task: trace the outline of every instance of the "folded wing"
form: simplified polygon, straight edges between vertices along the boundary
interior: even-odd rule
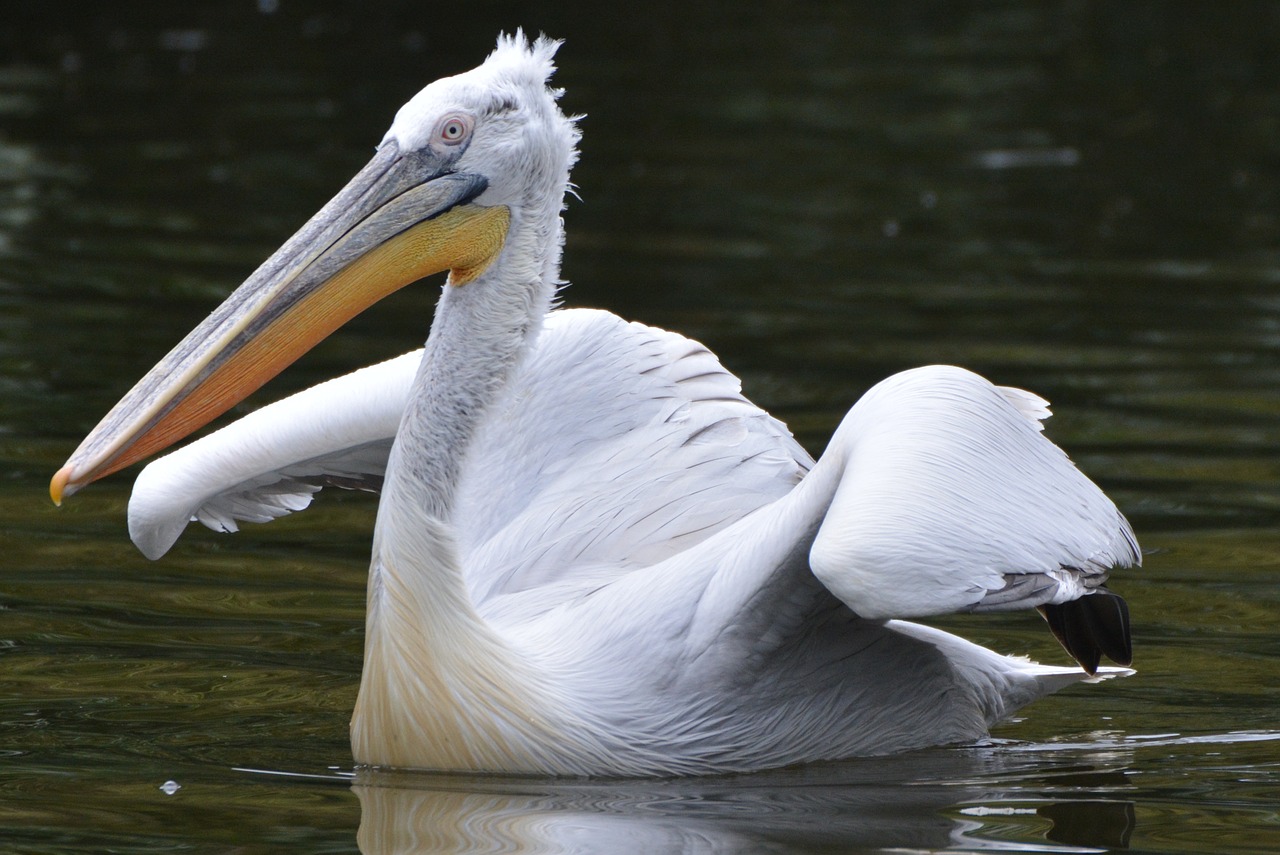
[[[1141,563],[1140,552],[1131,528],[1115,506],[1041,431],[1039,419],[1048,414],[1043,401],[1021,390],[1002,389],[965,370],[947,366],[932,366],[894,375],[870,390],[847,415],[826,454],[843,455],[844,473],[811,550],[811,567],[820,580],[855,612],[867,618],[912,618],[956,612],[1042,608],[1063,645],[1091,672],[1097,666],[1097,650],[1128,659],[1128,623],[1122,600],[1102,587],[1111,569]]]

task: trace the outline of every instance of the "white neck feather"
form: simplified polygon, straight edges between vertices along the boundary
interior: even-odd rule
[[[357,763],[438,769],[514,771],[572,774],[609,765],[557,682],[547,678],[535,651],[519,650],[479,616],[469,596],[458,546],[455,496],[474,435],[536,337],[557,289],[563,235],[560,214],[578,133],[555,105],[556,92],[544,89],[555,44],[539,41],[526,57],[499,47],[493,59],[491,90],[526,89],[523,100],[527,125],[486,149],[477,141],[467,153],[473,168],[499,178],[477,202],[507,206],[511,219],[502,253],[479,277],[461,286],[446,285],[393,448],[380,503],[369,583],[364,671],[352,726],[353,751]],[[430,87],[420,97],[428,108],[436,97]],[[494,119],[495,135],[505,119]]]
[[[480,618],[468,596],[455,533],[454,495],[473,433],[529,346],[554,295],[554,270],[559,257],[558,218],[522,222],[514,210],[507,248],[486,274],[461,287],[446,286],[390,459],[379,508],[369,583],[364,671],[352,725],[353,753],[360,764],[439,769],[576,773],[599,764],[600,751],[526,651],[518,651]]]

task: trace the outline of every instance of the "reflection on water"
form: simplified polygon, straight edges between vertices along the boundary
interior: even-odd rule
[[[1044,851],[1072,851],[1072,847],[1106,848],[1124,846],[1133,825],[1133,803],[1111,791],[1124,790],[1125,774],[1116,761],[1096,768],[1079,758],[1061,771],[999,750],[929,751],[905,757],[721,779],[700,780],[557,783],[361,773],[354,788],[363,809],[358,841],[364,855],[438,851],[562,852],[567,851],[655,852],[815,851],[888,848],[937,849],[960,846],[991,849],[1006,825],[1063,846],[1047,845]],[[1077,792],[1094,791],[1093,798],[1011,802],[990,789],[990,782],[1012,778],[1029,782],[1067,776]]]
[[[362,807],[358,842],[362,853],[459,852],[869,851],[893,848],[1078,852],[1129,848],[1136,828],[1151,851],[1263,852],[1255,827],[1223,828],[1216,820],[1227,814],[1264,820],[1274,803],[1267,790],[1275,784],[1280,734],[1273,731],[1198,736],[1102,737],[1081,744],[1001,745],[961,750],[933,750],[904,756],[724,778],[652,781],[576,782],[360,772],[353,787]],[[1232,745],[1259,744],[1270,759],[1245,787],[1232,786],[1241,770],[1220,762]],[[1193,809],[1168,796],[1181,776],[1195,776],[1203,789]],[[1171,810],[1183,819],[1176,827],[1161,826]]]
[[[1162,736],[1101,739],[1083,744],[999,745],[962,750],[942,750],[746,776],[668,781],[566,782],[524,779],[360,772],[354,787],[361,804],[360,849],[365,855],[428,851],[835,851],[901,849],[1024,850],[1070,852],[1127,849],[1139,821],[1152,849],[1253,851],[1259,842],[1247,828],[1232,832],[1211,825],[1214,813],[1233,811],[1263,821],[1275,802],[1264,790],[1276,783],[1275,771],[1253,774],[1253,792],[1224,799],[1218,789],[1237,771],[1215,761],[1235,744],[1261,744],[1275,761],[1280,732],[1248,732],[1194,737]],[[1162,792],[1175,778],[1178,763],[1183,773],[1198,773],[1203,788],[1197,823],[1186,823],[1182,832],[1160,828],[1156,819],[1171,808]],[[1163,774],[1142,755],[1181,755]]]
[[[17,4],[0,30],[0,455],[7,478],[0,479],[0,815],[13,851],[432,851],[853,851],[871,848],[1041,851],[1260,852],[1277,833],[1280,564],[1280,227],[1276,140],[1280,119],[1280,6],[1269,3],[1195,5],[831,3],[732,9],[685,3],[631,18],[573,4],[441,11],[418,2],[384,2],[371,11],[333,2]],[[45,500],[48,476],[118,396],[365,161],[396,107],[429,78],[473,66],[499,28],[519,25],[567,37],[559,77],[569,110],[588,114],[566,249],[567,300],[699,336],[816,452],[859,391],[895,370],[927,362],[956,362],[1052,399],[1051,435],[1120,502],[1150,552],[1145,567],[1116,581],[1133,608],[1138,676],[1052,697],[997,731],[996,745],[709,781],[567,782],[360,774],[352,792],[346,728],[358,679],[372,503],[364,496],[327,497],[304,515],[226,538],[195,531],[162,563],[145,563],[126,540],[127,473],[97,485],[57,512]],[[432,307],[432,288],[410,289],[350,326],[275,383],[271,397],[421,344]],[[1061,661],[1036,617],[947,619],[944,626],[997,649]]]

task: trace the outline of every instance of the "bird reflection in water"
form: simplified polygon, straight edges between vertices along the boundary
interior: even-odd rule
[[[741,776],[666,780],[562,781],[362,771],[353,786],[362,809],[358,842],[363,855],[404,855],[422,852],[598,852],[605,853],[805,851],[996,849],[1031,843],[1041,852],[1124,848],[1135,824],[1133,803],[1109,794],[1126,785],[1123,768],[1114,757],[1065,756],[1056,761],[1042,753],[1027,757],[1000,748],[933,751]]]

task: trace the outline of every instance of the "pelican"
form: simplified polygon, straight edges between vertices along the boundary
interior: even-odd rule
[[[649,776],[744,771],[976,741],[1020,706],[1074,682],[1123,674],[1131,656],[1127,606],[1103,585],[1111,569],[1141,563],[1134,532],[1113,503],[1040,433],[1047,402],[956,367],[930,366],[894,375],[869,390],[848,412],[816,463],[781,423],[743,397],[739,381],[696,341],[601,311],[556,308],[565,198],[580,133],[549,83],[559,42],[505,34],[479,68],[430,84],[401,108],[368,165],[121,399],[52,479],[53,501],[182,439],[235,404],[363,308],[407,283],[448,271],[424,349],[298,393],[150,464],[139,476],[129,506],[130,535],[147,557],[160,558],[192,518],[223,531],[301,510],[325,484],[380,491],[369,574],[363,671],[350,729],[354,760],[361,766],[533,774]],[[1053,667],[999,654],[908,618],[1037,607],[1079,667]]]

